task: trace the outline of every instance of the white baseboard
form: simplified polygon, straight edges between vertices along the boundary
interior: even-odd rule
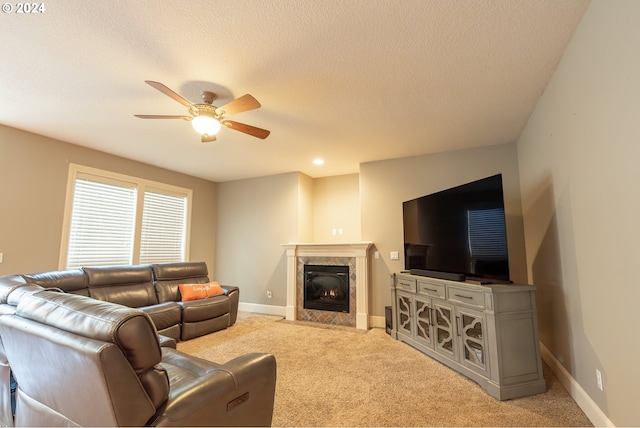
[[[241,311],[258,313],[270,315],[276,315],[284,317],[287,316],[285,312],[286,308],[281,306],[267,305],[239,302],[238,309]]]
[[[385,317],[383,316],[369,316],[369,327],[372,328],[380,328],[384,329],[385,327]]]
[[[615,427],[615,426],[586,392],[549,350],[540,342],[540,347],[542,359],[547,363],[558,378],[561,383],[592,423],[597,427]]]
[[[281,306],[267,305],[257,304],[251,303],[239,302],[238,309],[241,311],[258,313],[272,315],[276,315],[286,317],[286,307]],[[385,318],[382,316],[369,316],[369,328],[385,328]]]

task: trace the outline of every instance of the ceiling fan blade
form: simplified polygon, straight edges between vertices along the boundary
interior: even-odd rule
[[[206,135],[202,135],[201,140],[202,143],[211,142],[216,141],[216,136],[214,135],[210,135],[204,134]]]
[[[176,119],[191,120],[192,118],[191,116],[173,115],[144,115],[136,114],[135,117],[146,119]]]
[[[186,99],[163,84],[155,81],[145,80],[145,82],[154,88],[168,96],[177,101],[183,105],[196,111],[198,111],[197,107],[192,103]]]
[[[270,135],[270,131],[252,126],[245,124],[229,120],[223,120],[221,123],[227,127],[250,135],[261,139],[265,139]]]
[[[231,115],[259,108],[262,106],[252,95],[246,94],[216,109],[216,113],[220,115]]]

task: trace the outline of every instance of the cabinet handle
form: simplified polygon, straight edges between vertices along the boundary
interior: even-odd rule
[[[473,298],[474,297],[462,295],[456,294],[455,295],[456,297],[472,300]]]
[[[461,336],[460,321],[460,317],[458,316],[456,316],[456,324],[457,336]]]
[[[432,292],[437,293],[437,290],[435,289],[426,288],[425,286],[424,290]]]

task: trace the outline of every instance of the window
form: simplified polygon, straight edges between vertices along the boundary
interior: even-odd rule
[[[187,202],[187,197],[166,194],[159,191],[148,190],[144,195],[141,236],[140,257],[140,263],[154,263],[168,261],[184,261]]]
[[[137,189],[123,184],[112,184],[95,181],[88,177],[78,177],[75,181],[75,188],[68,244],[67,268],[86,266],[130,264],[132,259],[137,193]]]
[[[65,269],[86,266],[115,265],[180,261],[187,260],[189,220],[192,190],[186,189],[72,164],[69,169],[69,176],[60,262],[60,268]]]

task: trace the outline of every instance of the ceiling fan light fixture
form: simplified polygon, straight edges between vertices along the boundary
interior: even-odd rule
[[[219,131],[221,127],[220,122],[216,119],[210,116],[204,115],[198,115],[193,118],[191,122],[193,127],[199,134],[204,135],[216,135]]]
[[[160,82],[145,80],[150,86],[173,99],[188,108],[189,116],[185,115],[134,115],[143,119],[179,119],[192,122],[193,128],[202,136],[201,141],[206,142],[215,141],[217,135],[223,124],[228,128],[235,130],[260,139],[265,139],[270,135],[270,131],[242,123],[229,120],[225,116],[261,108],[261,104],[250,94],[246,94],[227,103],[220,107],[216,107],[212,103],[217,97],[215,93],[205,91],[201,93],[203,104],[194,104]]]

